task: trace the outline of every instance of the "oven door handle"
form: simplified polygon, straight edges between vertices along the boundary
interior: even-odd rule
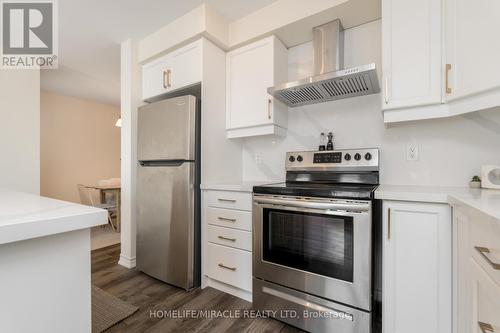
[[[267,204],[285,206],[290,206],[294,207],[315,209],[330,210],[354,211],[363,212],[368,212],[370,209],[370,203],[331,203],[319,202],[307,201],[289,200],[272,198],[254,197],[254,201],[259,204]]]

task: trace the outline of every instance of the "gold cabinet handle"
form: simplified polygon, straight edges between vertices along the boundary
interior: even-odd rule
[[[270,120],[272,116],[271,111],[271,107],[272,101],[269,97],[268,102],[268,119]]]
[[[167,83],[167,72],[165,69],[163,72],[163,88],[166,89],[168,88]]]
[[[170,88],[171,88],[171,75],[172,73],[170,69],[168,69],[167,72],[167,87]]]
[[[388,230],[387,236],[389,241],[391,238],[391,208],[388,208],[388,220],[387,224]]]
[[[384,95],[385,104],[388,104],[389,100],[388,95],[388,77],[385,77],[384,84],[385,84]]]
[[[219,220],[224,221],[232,222],[236,222],[236,219],[231,218],[219,217],[218,218]]]
[[[218,237],[219,239],[233,242],[236,242],[236,238],[229,238],[222,236],[219,235]]]
[[[446,94],[451,94],[452,92],[452,90],[449,85],[449,73],[452,67],[451,64],[446,64],[445,84],[446,86]]]
[[[483,247],[475,246],[476,251],[480,252],[479,253],[488,263],[494,270],[500,270],[500,264],[498,263],[493,262],[486,254],[490,253],[490,249]]]
[[[233,271],[236,271],[237,268],[235,267],[230,267],[225,265],[221,263],[218,264],[219,267]]]
[[[478,324],[480,328],[483,333],[494,333],[495,331],[491,324],[486,323],[478,321]]]
[[[234,199],[230,199],[218,198],[218,201],[225,202],[230,202],[234,203],[237,201]]]

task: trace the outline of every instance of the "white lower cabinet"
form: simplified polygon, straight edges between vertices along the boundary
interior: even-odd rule
[[[471,306],[471,317],[470,326],[463,331],[478,333],[492,333],[500,331],[500,287],[492,279],[481,267],[474,259],[470,259],[470,278]]]
[[[219,245],[209,242],[207,246],[208,252],[207,259],[208,276],[214,279],[242,289],[244,290],[251,291],[252,275],[251,266],[252,254],[248,251],[244,251]]]
[[[202,287],[212,287],[246,300],[251,301],[252,297],[252,198],[251,192],[239,191],[206,190],[201,193],[203,197],[202,218],[202,264],[203,270]]]
[[[449,205],[444,204],[392,201],[384,201],[383,226],[383,333],[452,333],[452,255],[451,250],[452,228],[451,209]]]
[[[453,205],[453,218],[456,229],[454,236],[454,248],[455,252],[454,261],[454,300],[455,328],[454,333],[489,333],[500,332],[500,221],[484,215],[475,210],[459,205]]]

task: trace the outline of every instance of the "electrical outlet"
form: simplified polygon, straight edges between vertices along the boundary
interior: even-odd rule
[[[410,161],[417,161],[419,158],[419,150],[417,145],[413,144],[407,146],[407,160]]]

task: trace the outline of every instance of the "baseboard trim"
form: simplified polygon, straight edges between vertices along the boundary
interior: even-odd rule
[[[136,267],[136,257],[130,258],[122,254],[120,254],[120,258],[118,262],[118,264],[129,269],[131,269]]]
[[[205,286],[202,286],[202,290],[206,287],[211,287],[240,298],[245,300],[249,302],[252,302],[252,293],[248,291],[235,287],[219,281],[206,277],[206,281]]]

